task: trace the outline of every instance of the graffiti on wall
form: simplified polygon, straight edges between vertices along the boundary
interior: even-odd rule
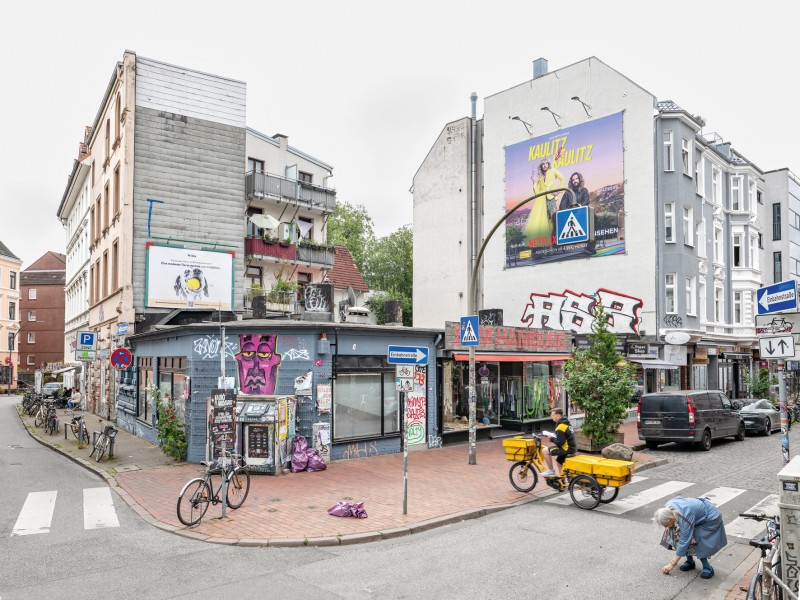
[[[631,333],[637,334],[641,319],[638,313],[644,304],[641,299],[614,291],[601,288],[593,295],[580,294],[566,289],[562,294],[555,293],[543,294],[531,293],[530,303],[526,305],[521,319],[529,328],[540,329],[548,328],[557,330],[572,331],[579,334],[590,334],[595,319],[594,309],[597,304],[602,304],[607,313],[609,331],[620,334]]]
[[[682,319],[680,316],[671,314],[672,315],[666,315],[663,320],[666,326],[669,327],[678,328],[682,327]]]
[[[332,304],[332,286],[329,284],[307,284],[304,288],[304,292],[305,310],[311,312],[330,312]]]
[[[372,441],[368,443],[366,442],[349,443],[342,455],[341,459],[365,458],[369,456],[376,456],[379,454],[376,441]]]
[[[193,349],[195,354],[199,355],[201,359],[211,359],[218,358],[221,345],[221,341],[219,337],[208,334],[204,336],[193,340]],[[235,343],[229,342],[226,337],[225,355],[234,359]]]
[[[408,444],[410,445],[426,443],[426,367],[422,366],[415,366],[413,378],[413,391],[406,394],[406,425]]]
[[[241,334],[239,338],[239,350],[234,356],[238,365],[239,385],[242,395],[256,395],[273,394],[277,380],[278,368],[281,362],[282,356],[276,352],[278,336],[261,334]]]
[[[290,335],[281,336],[281,351],[282,359],[291,361],[298,360],[311,360],[310,357],[307,345],[306,338],[300,336]]]

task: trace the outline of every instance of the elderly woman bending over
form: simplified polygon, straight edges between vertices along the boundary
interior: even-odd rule
[[[714,570],[707,559],[728,544],[722,517],[717,507],[705,498],[691,498],[675,497],[667,503],[665,508],[658,509],[654,516],[654,521],[666,529],[673,528],[677,542],[675,549],[675,557],[661,569],[664,574],[669,574],[680,561],[681,557],[685,557],[685,561],[680,567],[681,572],[695,569],[694,554],[700,559],[703,567],[700,577],[706,580],[714,576]]]

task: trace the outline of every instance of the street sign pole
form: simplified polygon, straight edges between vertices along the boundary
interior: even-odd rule
[[[403,484],[403,515],[407,514],[407,500],[408,478],[408,449],[407,420],[406,401],[405,403],[406,393],[401,391],[400,394],[400,403],[403,416],[402,425],[403,429],[402,433],[402,437],[404,457]]]
[[[778,374],[780,412],[781,433],[782,435],[781,442],[781,448],[784,467],[788,464],[790,459],[790,454],[788,430],[788,418],[786,398],[786,389],[783,369],[779,369]]]

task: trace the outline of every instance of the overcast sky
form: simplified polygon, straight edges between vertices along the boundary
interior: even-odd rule
[[[291,145],[332,165],[339,200],[365,205],[382,236],[413,220],[410,189],[415,172],[446,122],[469,115],[471,91],[479,95],[478,114],[482,114],[484,97],[531,79],[533,58],[546,57],[551,71],[594,55],[661,99],[670,99],[707,120],[706,132],[715,131],[763,170],[788,167],[800,173],[798,98],[800,3],[795,0],[760,2],[673,1],[465,2],[408,0],[402,3],[301,0],[296,2],[137,1],[133,3],[86,2],[20,2],[4,5],[0,19],[0,114],[3,123],[0,152],[0,240],[28,265],[48,250],[65,252],[65,232],[55,216],[85,127],[93,122],[114,65],[128,48],[146,57],[247,82],[247,124],[265,134],[286,133]]]

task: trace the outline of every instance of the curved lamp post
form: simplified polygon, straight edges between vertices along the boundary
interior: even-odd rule
[[[520,202],[502,216],[493,227],[482,243],[473,266],[470,278],[470,294],[468,300],[468,314],[473,315],[475,308],[475,295],[478,270],[487,244],[501,224],[505,222],[514,212],[527,203],[543,195],[548,195],[563,191],[569,192],[572,196],[571,206],[577,205],[576,197],[574,191],[568,188],[556,188],[532,196]],[[476,404],[475,381],[475,346],[469,346],[469,386],[468,390],[469,398],[469,465],[476,465]]]

